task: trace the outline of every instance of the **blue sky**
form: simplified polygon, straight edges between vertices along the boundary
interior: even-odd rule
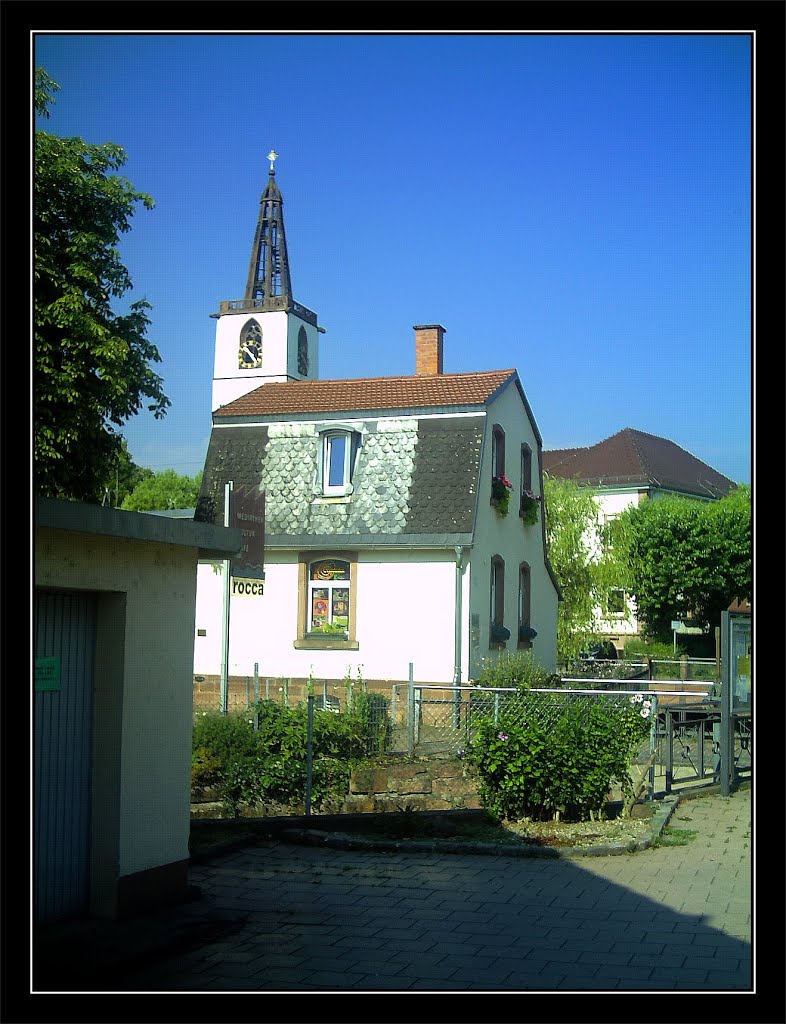
[[[321,378],[350,378],[414,373],[414,324],[441,323],[445,328],[445,373],[516,367],[547,449],[591,445],[628,426],[669,438],[736,482],[751,483],[751,39],[745,34],[465,34],[426,35],[164,34],[36,34],[33,59],[61,86],[43,129],[125,147],[124,177],[156,200],[153,212],[139,207],[120,249],[135,286],[127,299],[146,298],[152,305],[149,336],[163,358],[156,366],[173,406],[161,422],[142,412],[123,429],[137,464],[192,475],[202,468],[210,432],[215,313],[220,301],[242,297],[269,149],[275,148],[295,298],[319,314]]]

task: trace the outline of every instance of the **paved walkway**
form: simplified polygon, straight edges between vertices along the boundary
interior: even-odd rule
[[[489,991],[748,990],[751,986],[751,791],[748,787],[731,795],[681,799],[669,826],[699,833],[686,846],[664,846],[627,855],[552,860],[509,856],[336,850],[264,841],[192,867],[192,881],[202,896],[173,910],[122,923],[111,923],[73,937],[81,968],[62,959],[60,974],[37,980],[33,991],[189,992],[264,991]]]

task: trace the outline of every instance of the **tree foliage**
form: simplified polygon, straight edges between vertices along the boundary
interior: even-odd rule
[[[571,661],[600,635],[600,609],[605,607],[611,590],[625,585],[627,573],[613,534],[599,522],[597,502],[592,491],[571,481],[544,476],[544,493],[546,539],[548,556],[562,592],[562,599],[559,603],[557,637],[558,657],[560,661]]]
[[[201,470],[195,477],[180,476],[171,468],[158,473],[148,471],[150,475],[141,479],[133,490],[123,501],[121,507],[128,510],[139,511],[169,510],[195,507],[202,476]]]
[[[631,577],[631,589],[635,596],[638,617],[644,622],[647,635],[655,639],[669,640],[671,620],[692,617],[695,623],[710,628],[720,624],[721,613],[736,599],[752,598],[751,492],[748,486],[740,486],[718,502],[702,502],[686,498],[668,497],[632,506],[620,517]]]
[[[123,297],[133,284],[117,250],[121,234],[128,231],[137,202],[150,209],[154,202],[147,194],[135,190],[126,179],[114,174],[127,160],[123,149],[115,144],[91,145],[78,138],[62,138],[39,129],[35,131],[34,196],[34,465],[38,494],[99,502],[121,456],[122,436],[116,429],[145,406],[159,419],[171,404],[162,391],[162,381],[149,364],[161,361],[157,348],[147,340],[149,302],[134,301],[123,314],[113,311],[111,300]],[[57,84],[41,69],[35,71],[35,106],[38,116],[47,118]]]

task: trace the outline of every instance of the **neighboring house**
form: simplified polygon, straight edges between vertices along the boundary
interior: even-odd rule
[[[231,480],[235,492],[266,497],[264,593],[230,597],[228,675],[249,678],[257,665],[264,678],[335,680],[361,675],[367,681],[407,681],[410,662],[417,681],[451,684],[475,678],[484,659],[501,651],[529,650],[545,667],[555,668],[558,588],[546,557],[542,516],[531,525],[520,513],[524,491],[542,492],[541,437],[515,369],[444,374],[442,325],[415,326],[415,375],[401,377],[318,380],[318,317],[292,299],[280,193],[275,183],[271,153],[270,179],[263,194],[244,300],[221,303],[217,319],[212,431],[195,518],[223,523],[225,485]],[[214,682],[222,661],[223,579],[214,565],[199,566],[194,673]],[[505,475],[513,486],[508,516],[492,503],[492,478]]]
[[[544,473],[550,477],[574,481],[595,491],[599,511],[599,524],[606,524],[618,517],[627,507],[651,499],[655,500],[672,495],[707,501],[719,500],[735,488],[736,484],[670,440],[630,428],[626,428],[593,446],[542,452]],[[622,652],[626,641],[640,632],[634,602],[621,588],[613,597],[601,620],[601,632]],[[702,630],[682,624],[677,633],[701,633]]]
[[[186,897],[189,856],[193,637],[198,559],[231,557],[241,546],[240,530],[67,501],[38,498],[35,506],[33,887],[36,925],[85,916],[118,917]]]

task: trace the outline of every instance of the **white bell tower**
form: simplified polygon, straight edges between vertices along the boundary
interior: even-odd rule
[[[269,178],[261,198],[244,299],[220,302],[219,312],[210,315],[217,320],[212,401],[213,411],[267,383],[318,379],[318,335],[325,330],[317,324],[317,314],[293,299],[283,217],[283,198],[275,180],[276,151],[270,150]]]

